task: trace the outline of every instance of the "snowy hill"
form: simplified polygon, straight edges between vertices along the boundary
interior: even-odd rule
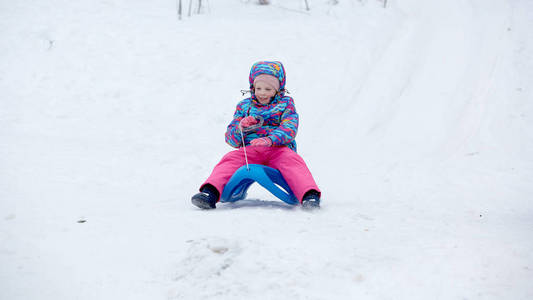
[[[223,0],[206,2],[202,12],[177,21],[176,2],[128,0],[76,1],[19,1],[0,1],[0,233],[0,299],[496,299],[531,299],[533,295],[533,206],[529,198],[533,191],[533,91],[533,2],[525,0],[386,1],[363,0],[309,1],[311,10],[306,12],[303,0],[272,1],[271,6],[256,6],[255,1]],[[288,206],[257,186],[250,191],[251,200],[219,205],[215,211],[201,211],[190,205],[190,198],[225,152],[231,150],[222,137],[246,83],[251,64],[262,59],[282,60],[287,70],[287,84],[300,115],[298,146],[323,192],[322,210],[312,214]]]

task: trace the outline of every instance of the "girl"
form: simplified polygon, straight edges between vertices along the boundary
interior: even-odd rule
[[[262,164],[279,170],[295,195],[305,209],[319,208],[321,193],[304,161],[297,153],[295,138],[298,126],[298,115],[295,110],[294,101],[291,97],[285,95],[286,74],[281,62],[260,61],[254,64],[251,69],[249,77],[251,96],[238,103],[232,122],[228,125],[225,137],[227,143],[234,148],[242,147],[241,127],[244,135],[244,143],[250,164]],[[237,169],[245,164],[243,147],[226,154],[213,170],[210,176],[200,187],[200,192],[192,197],[192,203],[201,209],[214,209],[226,184]]]

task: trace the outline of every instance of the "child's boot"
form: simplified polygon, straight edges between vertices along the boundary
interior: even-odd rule
[[[203,188],[202,186],[201,192],[194,195],[191,199],[192,204],[202,209],[215,209],[216,207],[216,203],[219,196],[219,192],[216,189],[216,188],[209,184],[206,184]]]
[[[314,190],[309,190],[311,191],[306,192],[302,200],[302,208],[306,210],[320,209],[320,194],[318,191]]]

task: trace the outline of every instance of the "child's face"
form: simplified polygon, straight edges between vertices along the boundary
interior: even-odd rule
[[[277,91],[272,87],[264,82],[260,81],[259,81],[254,84],[256,98],[257,98],[261,104],[267,104],[269,103],[271,98],[276,95]]]

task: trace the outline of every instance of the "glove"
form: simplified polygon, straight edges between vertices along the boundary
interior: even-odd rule
[[[257,124],[258,121],[253,116],[249,116],[244,118],[240,121],[240,124],[241,128],[244,128]]]
[[[252,140],[250,143],[253,146],[263,146],[268,147],[272,146],[272,141],[270,138],[266,137],[261,137],[263,138],[257,138]]]

